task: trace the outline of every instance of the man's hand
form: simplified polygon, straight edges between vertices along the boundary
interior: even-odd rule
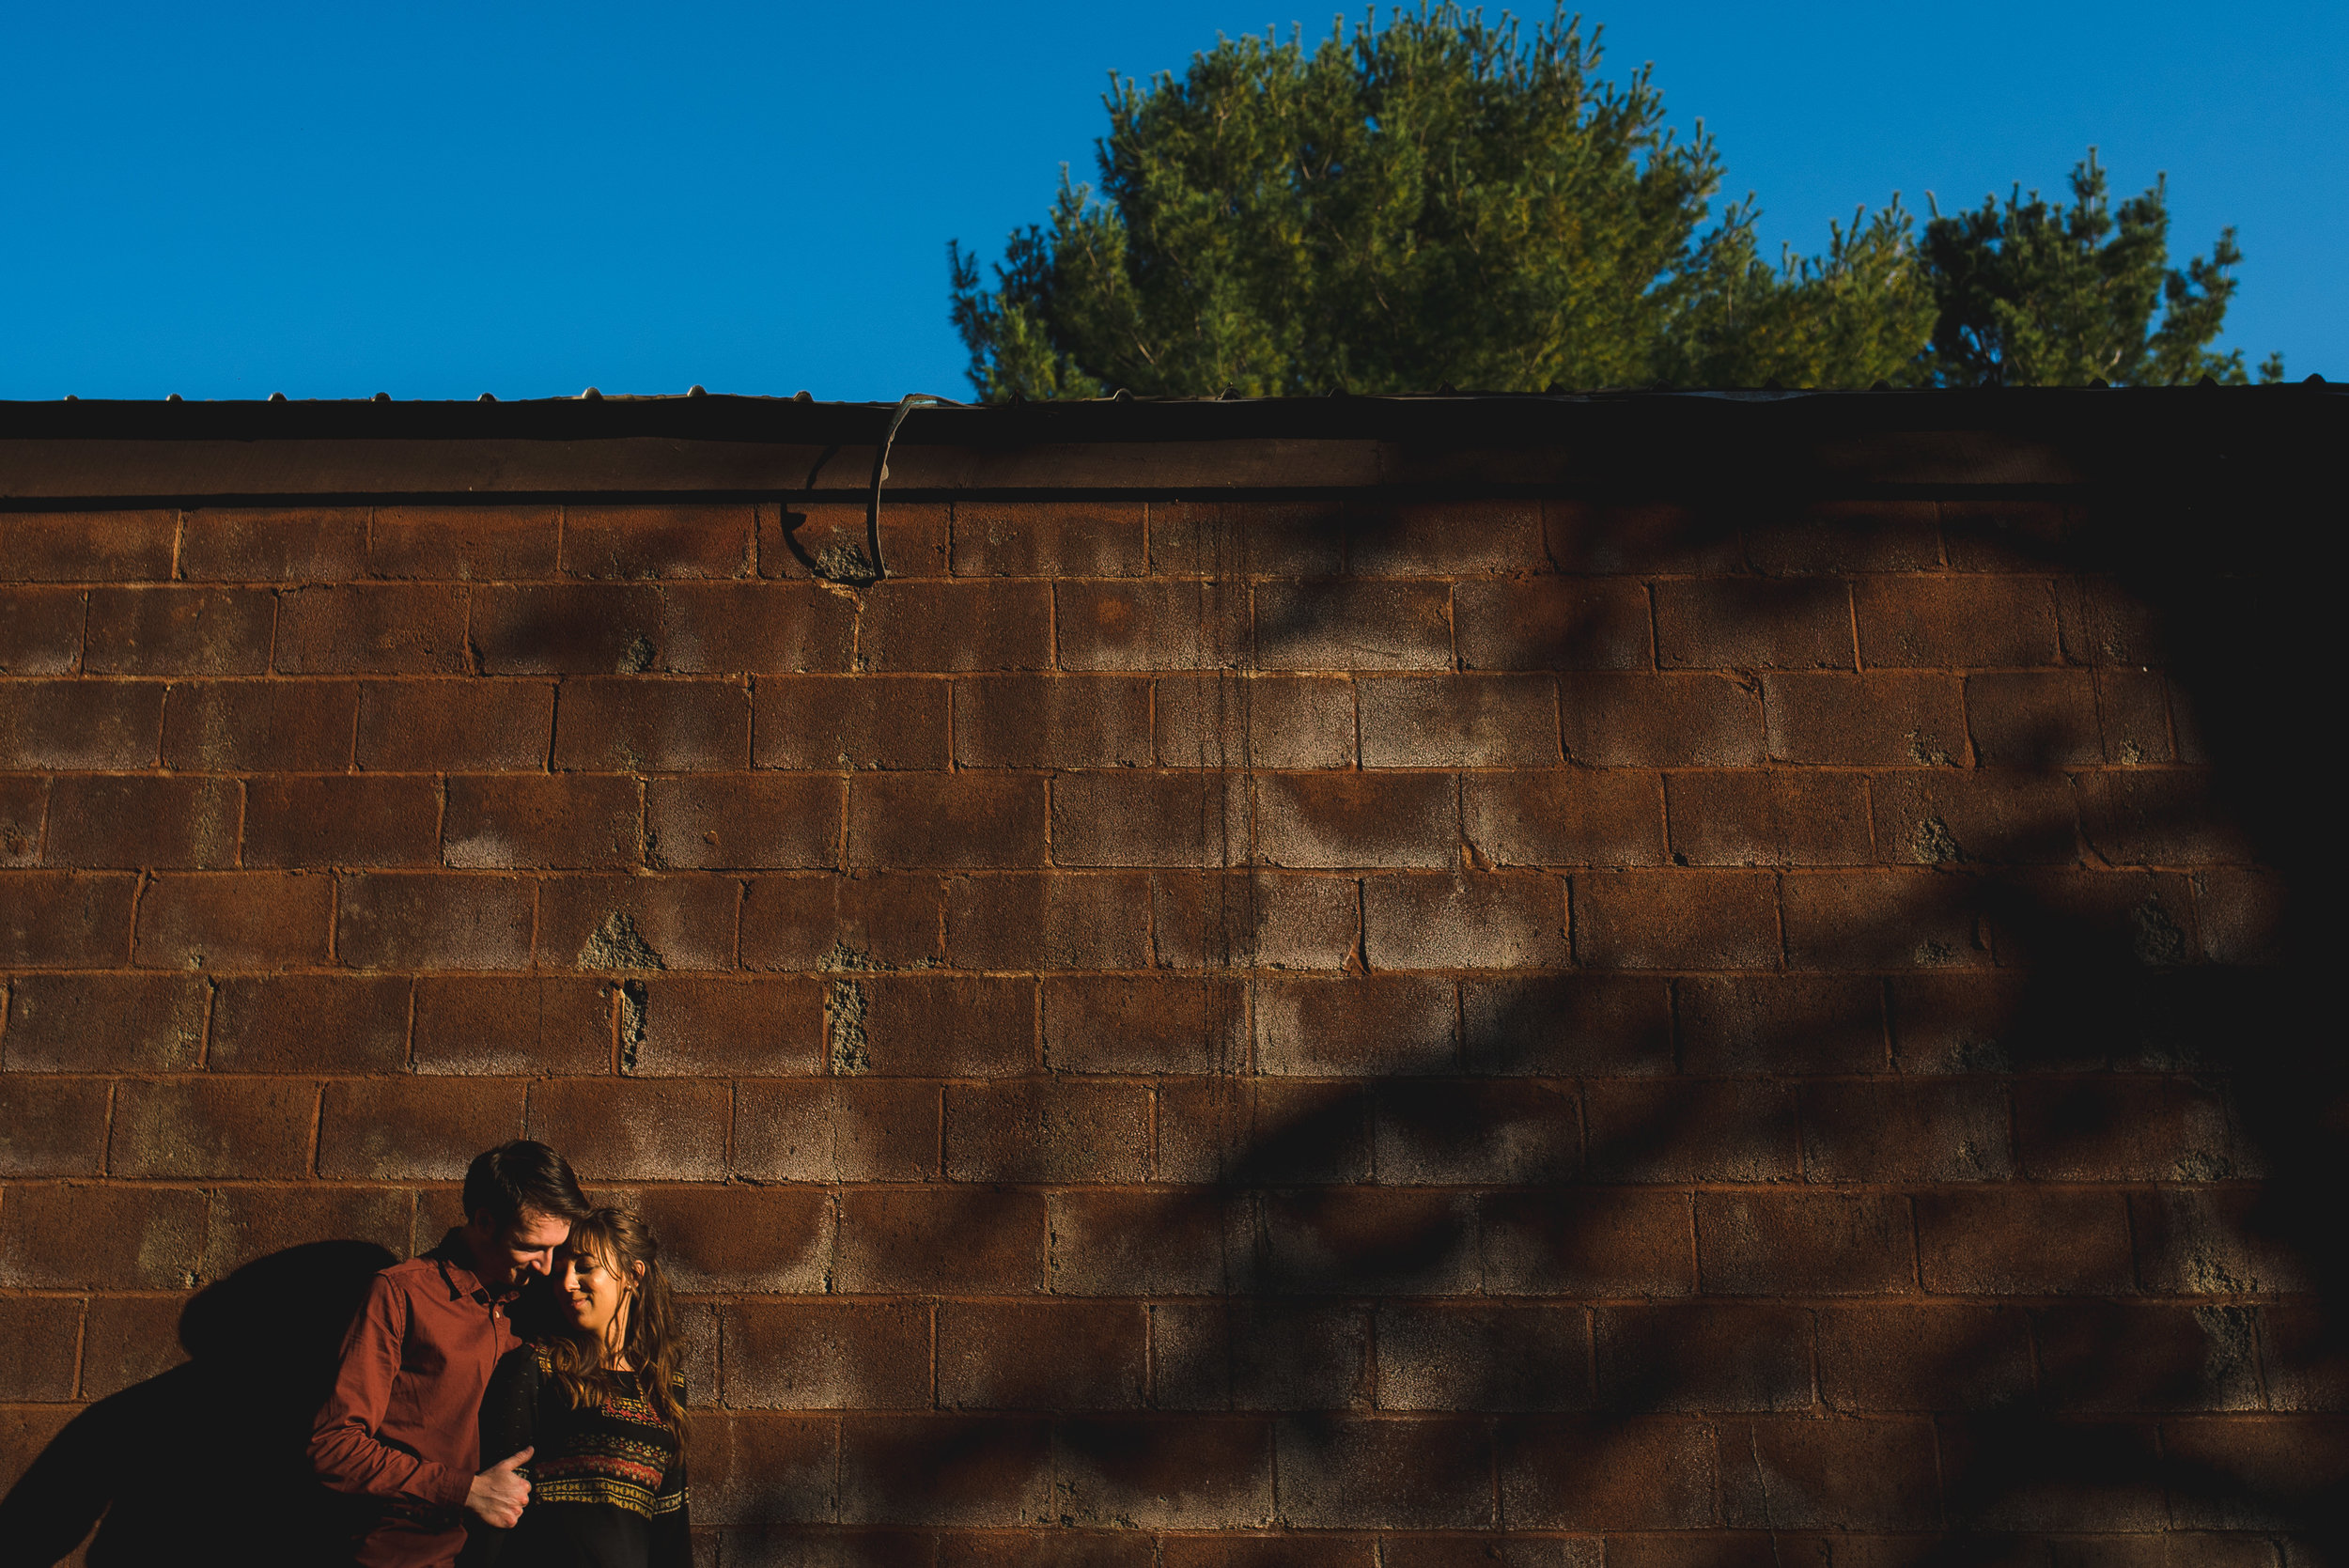
[[[517,1472],[517,1467],[530,1459],[534,1450],[527,1447],[476,1475],[470,1485],[465,1507],[492,1527],[508,1529],[518,1525],[532,1488],[529,1480]]]

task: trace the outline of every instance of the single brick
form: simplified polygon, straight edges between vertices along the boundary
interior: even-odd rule
[[[1561,972],[1469,978],[1462,985],[1465,1064],[1479,1075],[1572,1077],[1589,1075],[1619,1077],[1669,1073],[1673,1067],[1670,984],[1660,979],[1593,973]]]
[[[1251,595],[1245,583],[1225,581],[1161,582],[1062,582],[1053,584],[1056,643],[1060,668],[1074,671],[1137,672],[1229,669],[1249,662],[1254,645],[1251,627]]]
[[[445,864],[457,868],[482,869],[553,867],[599,869],[633,866],[642,862],[638,781],[625,775],[451,775],[446,782],[446,804],[441,829]]]
[[[1863,675],[1819,673],[1765,675],[1762,678],[1768,756],[1775,761],[1839,765],[1916,767],[1965,765],[1969,758],[1967,683],[1952,675],[1873,670]]]
[[[369,1245],[381,1254],[386,1266],[410,1249],[416,1203],[412,1193],[399,1188],[326,1187],[305,1184],[292,1187],[226,1187],[213,1190],[203,1264],[204,1277],[217,1281],[248,1263],[299,1246],[317,1246],[322,1236],[337,1238],[319,1249],[364,1261]]]
[[[668,1184],[704,1169],[698,1165],[660,1171],[661,1183],[620,1195],[642,1210],[664,1241],[665,1266],[680,1291],[811,1296],[826,1292],[832,1272],[836,1225],[833,1204],[826,1193],[806,1188],[715,1188]],[[632,1089],[654,1090],[663,1098],[659,1115],[664,1123],[677,1112],[673,1132],[698,1151],[709,1139],[700,1128],[705,1116],[714,1116],[714,1136],[723,1139],[723,1111],[696,1110],[704,1100],[722,1107],[724,1086],[596,1084],[574,1079],[575,1089],[624,1095]],[[580,1164],[590,1172],[605,1170],[592,1153],[583,1153]],[[661,1166],[661,1151],[646,1146],[648,1165]],[[646,1127],[633,1139],[665,1136],[661,1129]],[[630,1138],[615,1123],[614,1134]]]
[[[1351,877],[1289,875],[1264,871],[1159,873],[1151,877],[1153,958],[1158,966],[1183,969],[1213,968],[1340,969],[1356,958],[1359,940],[1359,894]]]
[[[838,676],[762,676],[755,685],[752,759],[756,767],[828,770],[860,768],[943,768],[948,763],[950,682],[929,677],[874,675]]]
[[[830,1010],[834,1061],[849,1070],[867,1070],[890,1077],[926,1076],[986,1077],[1015,1076],[1034,1072],[1038,1065],[1036,982],[1033,978],[884,975],[834,980]]]
[[[282,674],[466,675],[474,661],[467,636],[471,590],[462,586],[400,583],[324,586],[293,590],[282,595],[272,664]]]
[[[2030,1060],[2038,1032],[2036,1021],[2025,1008],[2027,976],[2017,974],[1950,973],[1899,976],[1888,987],[1894,1065],[1904,1072],[1957,1073],[2007,1070],[2041,1064]]]
[[[1285,1524],[1307,1528],[1486,1528],[1496,1523],[1491,1428],[1481,1420],[1429,1418],[1395,1420],[1334,1419],[1323,1421],[1283,1421],[1279,1428],[1280,1513]]]
[[[1361,1083],[1219,1077],[1168,1079],[1158,1086],[1155,1178],[1161,1182],[1237,1185],[1352,1183],[1368,1182],[1373,1171],[1370,1101]]]
[[[908,580],[881,582],[863,593],[856,646],[858,669],[880,672],[944,672],[1047,669],[1052,664],[1053,625],[1051,584],[1045,582],[935,581]]]
[[[1359,682],[1361,760],[1365,768],[1502,767],[1513,768],[1555,767],[1561,760],[1555,686],[1550,676],[1538,675],[1450,675],[1408,679],[1371,679]]]
[[[2170,639],[2163,635],[2160,604],[2110,577],[2059,578],[2053,585],[2061,645],[2067,661],[2108,666],[2160,667],[2171,662]]]
[[[1595,872],[1573,877],[1571,896],[1576,955],[1582,962],[1608,969],[1776,969],[1781,961],[1776,878],[1757,872],[1669,871]]]
[[[483,673],[490,675],[630,674],[675,667],[669,653],[668,615],[690,602],[681,592],[639,584],[564,583],[481,588],[472,596],[470,640]],[[704,660],[695,660],[692,667],[708,667]]]
[[[768,1529],[799,1521],[830,1519],[833,1516],[840,1448],[837,1419],[714,1410],[695,1415],[692,1462],[698,1499],[696,1520],[736,1528],[718,1537],[731,1552],[764,1543]]]
[[[750,763],[751,692],[733,681],[626,678],[567,680],[558,691],[552,766],[568,770],[670,771],[747,768]]]
[[[1267,669],[1312,671],[1447,670],[1454,667],[1450,588],[1443,582],[1388,581],[1341,581],[1337,582],[1275,582],[1259,584],[1253,592],[1253,637],[1258,659]]]
[[[1480,1239],[1485,1290],[1489,1294],[1613,1297],[1684,1296],[1695,1290],[1695,1250],[1690,1200],[1687,1193],[1626,1188],[1586,1187],[1486,1195],[1481,1201]]]
[[[1559,676],[1563,749],[1568,761],[1587,767],[1732,767],[1757,764],[1765,758],[1763,706],[1759,693],[1729,675],[1580,672]]]
[[[736,1302],[723,1309],[723,1336],[726,1347],[724,1402],[737,1408],[886,1410],[931,1408],[931,1310],[926,1304],[900,1301],[871,1303],[770,1301]]]
[[[941,1165],[941,1090],[934,1081],[877,1079],[820,1079],[805,1080],[749,1080],[737,1085],[733,1144],[734,1171],[755,1180],[813,1183],[933,1180]]]
[[[2009,577],[1927,576],[1896,579],[1862,578],[1852,586],[1862,662],[1868,666],[1900,668],[2014,668],[2048,666],[2058,661],[2054,597],[2045,580]]]
[[[160,683],[116,681],[21,681],[0,682],[0,770],[59,770],[146,768],[155,765],[163,724],[165,688]]]
[[[1806,1179],[1820,1182],[1957,1182],[2008,1180],[2016,1172],[2010,1148],[2008,1094],[2001,1084],[1965,1079],[1903,1079],[1810,1083],[1799,1088]]]
[[[2105,748],[2097,708],[2094,675],[2087,671],[2036,671],[1967,676],[1964,694],[1968,723],[1981,763],[2020,768],[2048,768],[2095,764],[2105,759]]]
[[[2210,1181],[2237,1173],[2226,1100],[2216,1088],[2182,1078],[2100,1077],[2018,1081],[2015,1089],[2015,1134],[2019,1170],[2030,1179],[2063,1181]]]
[[[945,884],[945,927],[947,958],[957,968],[986,970],[1054,970],[1142,969],[1149,967],[1150,888],[1142,873],[1054,873],[955,877]]]
[[[211,998],[210,986],[199,977],[163,974],[101,973],[17,975],[8,986],[6,1029],[0,1032],[0,1062],[8,1072],[150,1072],[180,1070],[195,1066],[201,1053]]]
[[[1193,501],[1153,502],[1149,520],[1152,570],[1159,573],[1217,578],[1268,576],[1330,577],[1342,571],[1348,527],[1346,504],[1328,501]]]
[[[1409,577],[1538,572],[1548,568],[1539,502],[1490,498],[1385,503],[1352,520],[1346,531],[1347,571],[1352,575]]]
[[[1266,1535],[1214,1534],[1161,1537],[1160,1568],[1373,1568],[1382,1563],[1431,1568],[1431,1564],[1408,1555],[1421,1539],[1470,1544],[1467,1549],[1479,1556],[1485,1549],[1481,1531],[1465,1536],[1416,1537],[1282,1531]],[[1573,1568],[1596,1568],[1595,1549],[1589,1564],[1576,1563]]]
[[[360,969],[516,970],[530,967],[536,890],[531,882],[508,877],[424,873],[371,873],[341,877],[334,950],[342,963]]]
[[[164,767],[178,769],[213,771],[341,771],[353,764],[358,687],[345,682],[268,680],[241,682],[196,682],[173,685],[163,716],[162,754]]]
[[[867,505],[863,503],[801,502],[786,505],[759,504],[757,517],[760,576],[770,579],[815,579],[851,583],[872,581],[883,567],[890,578],[945,576],[949,566],[951,505],[943,502],[915,503],[890,498],[879,505],[876,527],[868,527]],[[873,560],[877,532],[880,560]]]
[[[0,1399],[9,1403],[70,1401],[73,1396],[84,1306],[81,1300],[54,1297],[0,1297]]]
[[[746,880],[740,916],[739,947],[741,964],[752,969],[801,970],[837,967],[846,969],[930,967],[944,961],[941,879],[936,877],[863,874],[853,876],[764,876]]]
[[[1566,867],[1655,865],[1665,860],[1665,813],[1658,775],[1641,770],[1570,768],[1525,772],[1472,774],[1462,778],[1461,790],[1464,832],[1477,854],[1493,864]]]
[[[1916,1289],[1908,1201],[1898,1194],[1840,1192],[1700,1192],[1696,1194],[1700,1283],[1707,1294],[1748,1296],[1895,1296]]]
[[[548,682],[466,678],[368,683],[360,689],[355,765],[370,771],[540,771],[548,766],[552,744],[555,688]]]
[[[1336,979],[1286,979],[1264,983],[1254,997],[1257,1070],[1268,1074],[1298,1077],[1341,1077],[1445,1074],[1456,1069],[1456,1011],[1453,983],[1437,978],[1381,974]]]
[[[629,661],[600,669],[624,674],[651,667],[677,673],[738,675],[811,672],[842,673],[850,669],[857,643],[858,605],[854,598],[814,583],[708,582],[664,584],[658,594],[663,620],[657,662],[646,663],[632,644]]]
[[[1453,594],[1460,664],[1464,669],[1645,670],[1653,666],[1650,603],[1646,586],[1638,582],[1538,577],[1456,584]]]
[[[45,1076],[0,1078],[0,1177],[96,1176],[104,1173],[108,1119],[113,1086],[103,1079]]]
[[[840,1424],[839,1514],[844,1522],[918,1526],[1010,1526],[1058,1515],[1060,1500],[1053,1494],[1050,1424],[1041,1419],[1005,1416],[850,1416]]]
[[[235,780],[147,775],[65,775],[54,779],[49,793],[42,859],[59,868],[221,869],[235,866],[241,802]]]
[[[2349,1385],[2349,1357],[2344,1357],[2338,1337],[2329,1330],[2323,1307],[2310,1304],[2276,1304],[2257,1309],[2262,1368],[2268,1389],[2268,1405],[2276,1410],[2323,1412],[2341,1409]]]
[[[162,582],[171,577],[180,513],[168,509],[0,513],[0,581],[86,582]]]
[[[2216,965],[2274,965],[2283,962],[2287,952],[2288,885],[2282,877],[2265,872],[2228,867],[2211,867],[2195,876],[2195,922],[2205,955]]]
[[[179,575],[192,581],[270,582],[341,582],[364,576],[370,513],[366,507],[308,507],[280,509],[216,507],[187,512],[178,555]]]
[[[1817,502],[1776,510],[1741,530],[1747,561],[1757,570],[1774,576],[1931,571],[1941,564],[1940,505],[1930,501],[1871,500]]]
[[[1654,587],[1658,665],[1670,669],[1852,669],[1856,656],[1850,592],[1842,581],[1812,578],[1727,579],[1664,581]]]
[[[334,927],[334,891],[333,877],[319,874],[262,872],[168,873],[153,878],[140,900],[134,960],[143,967],[227,970],[288,968],[326,964]]]
[[[1134,677],[1078,675],[1010,675],[969,678],[954,682],[954,758],[959,767],[1090,768],[1143,766],[1151,762],[1149,682]]]
[[[664,876],[583,876],[549,878],[538,885],[537,950],[538,967],[606,971],[653,969],[723,970],[734,968],[739,893],[733,880],[682,874]]]
[[[1151,1094],[1141,1085],[1072,1079],[1019,1079],[973,1085],[948,1085],[944,1094],[944,1159],[947,1180],[970,1183],[1137,1183],[1148,1177],[1151,1116]]]
[[[245,787],[241,863],[253,867],[429,866],[440,862],[441,785],[432,778],[421,776],[347,776],[255,778]]]
[[[311,974],[227,979],[218,984],[205,1064],[213,1071],[240,1073],[400,1072],[407,1067],[411,983],[406,978]]]
[[[1664,784],[1674,863],[1701,865],[1809,866],[1867,864],[1872,859],[1868,783],[1849,773],[1742,770],[1672,774]]]
[[[1381,1303],[1377,1315],[1377,1404],[1382,1410],[1466,1412],[1587,1409],[1592,1398],[1589,1313],[1579,1306],[1499,1306],[1455,1303]]]
[[[1818,1377],[1821,1402],[1833,1409],[1862,1413],[1996,1408],[2031,1396],[2036,1379],[2024,1313],[2014,1308],[1971,1305],[1871,1303],[1826,1309],[1818,1314]]]
[[[123,965],[132,948],[132,917],[140,879],[131,874],[97,875],[25,871],[0,874],[0,967],[89,968]]]
[[[2187,1529],[2289,1529],[2334,1513],[2326,1498],[2337,1498],[2349,1481],[2349,1423],[2333,1415],[2326,1417],[2212,1417],[2175,1419],[2162,1422],[2162,1458],[2199,1480],[2199,1486],[2173,1488],[2170,1521]],[[2295,1539],[2289,1550],[2295,1560],[2304,1556]]]
[[[269,591],[159,585],[145,587],[101,587],[90,590],[82,667],[90,674],[197,675],[259,674],[269,667],[277,597]]]
[[[1164,676],[1153,683],[1154,757],[1162,768],[1350,768],[1357,758],[1356,687],[1345,678],[1220,675]]]
[[[1250,843],[1250,815],[1245,778],[1232,772],[1101,770],[1053,775],[1051,783],[1051,854],[1054,864],[1066,866],[1201,867],[1231,866],[1246,861]]]
[[[750,505],[566,505],[562,521],[561,569],[568,576],[607,580],[733,578],[753,575],[756,559],[756,521]]]
[[[39,863],[43,836],[51,788],[46,776],[0,776],[0,867],[28,867]]]
[[[1195,1190],[1122,1190],[1093,1188],[1053,1193],[1048,1199],[1049,1290],[1064,1296],[1131,1296],[1138,1295],[1227,1296],[1244,1279],[1251,1280],[1252,1208],[1246,1201],[1222,1192]]]
[[[825,867],[838,863],[845,812],[845,786],[837,778],[796,775],[730,775],[714,777],[650,780],[645,787],[646,859],[656,866],[682,869]]]
[[[1191,977],[1119,975],[1097,977],[1050,977],[1042,985],[1043,1061],[1054,1072],[1154,1075],[1228,1072],[1245,1059],[1247,1036],[1246,994],[1237,984]]]
[[[1562,877],[1522,873],[1419,874],[1370,877],[1363,880],[1364,950],[1370,967],[1380,970],[1547,968],[1563,966],[1572,960],[1566,927],[1566,887]]]
[[[2040,1365],[2040,1397],[2056,1409],[2094,1413],[2257,1409],[2263,1405],[2254,1313],[2248,1307],[2197,1307],[2102,1300],[2061,1302],[2037,1308],[2029,1312]]]
[[[1363,1410],[1372,1405],[1371,1315],[1363,1308],[1255,1297],[1151,1306],[1153,1403],[1163,1410]]]
[[[1792,1180],[1797,1172],[1797,1127],[1792,1094],[1781,1087],[1733,1080],[1664,1079],[1591,1080],[1584,1088],[1589,1168],[1600,1179],[1638,1182],[1767,1182]]]
[[[1921,1276],[1926,1292],[1994,1295],[2108,1294],[2131,1291],[2134,1281],[2127,1204],[2121,1192],[2053,1189],[2034,1187],[1984,1187],[1923,1193],[1915,1199]]]
[[[561,512],[557,507],[536,505],[448,506],[399,505],[376,507],[368,540],[368,573],[377,578],[498,582],[552,577],[557,567]]]
[[[1436,1079],[1393,1081],[1377,1087],[1374,1130],[1377,1180],[1385,1185],[1532,1185],[1568,1181],[1579,1175],[1582,1164],[1579,1101],[1573,1086],[1552,1082]]]
[[[1983,965],[1988,957],[1977,906],[1983,889],[1974,881],[1924,871],[1797,875],[1782,878],[1781,892],[1789,967],[1799,970],[1860,970]]]
[[[2104,761],[2116,765],[2136,766],[2181,760],[2170,724],[2169,684],[2158,674],[2133,670],[2100,669],[2092,673]]]
[[[1786,1073],[1869,1073],[1884,1071],[1890,1061],[1882,986],[1875,980],[1790,975],[1726,978],[1692,977],[1674,982],[1675,1009],[1684,1070],[1700,1075],[1754,1075]]]
[[[2204,772],[2165,769],[2160,771],[2091,772],[2079,780],[2082,824],[2090,847],[2110,864],[2172,866],[2250,863],[2260,857],[2247,825],[2220,796],[2212,778]]]
[[[849,781],[847,863],[856,867],[1007,868],[1042,865],[1046,859],[1045,781],[1035,775],[907,773],[861,775]]]
[[[417,1073],[472,1076],[606,1073],[614,1068],[614,989],[602,981],[587,976],[420,976],[414,986],[413,1058]]]
[[[723,1178],[731,1095],[723,1083],[682,1082],[614,1082],[584,1079],[543,1079],[531,1086],[527,1135],[567,1151],[577,1163],[606,1180],[714,1180]]]
[[[2069,779],[1981,768],[1958,772],[1904,773],[1875,780],[1871,787],[1875,841],[1881,860],[1895,864],[2011,863],[2071,864],[2079,859],[2078,812]]]
[[[1473,1200],[1466,1193],[1379,1188],[1335,1188],[1267,1195],[1262,1205],[1263,1243],[1268,1282],[1283,1293],[1311,1296],[1456,1296],[1475,1293],[1480,1274]]]
[[[1521,1417],[1503,1423],[1496,1435],[1501,1524],[1510,1529],[1619,1530],[1703,1529],[1714,1524],[1717,1469],[1713,1429],[1701,1420],[1635,1414],[1605,1417]]]
[[[2000,500],[1940,503],[1938,506],[1949,564],[1955,570],[1974,572],[2044,572],[2049,560],[2059,557],[2078,534],[2079,511],[2050,502]]]
[[[1744,569],[1744,560],[1737,529],[1746,510],[1716,504],[1644,501],[1614,498],[1554,498],[1543,503],[1549,557],[1559,571],[1594,575],[1654,572],[1722,576]]]
[[[1803,1308],[1704,1301],[1668,1304],[1600,1307],[1594,1315],[1597,1398],[1606,1408],[1623,1411],[1766,1411],[1806,1408],[1812,1404],[1812,1312]]]
[[[1982,923],[2002,968],[2022,968],[2122,964],[2159,970],[2192,963],[2199,955],[2189,876],[2128,870],[2047,868],[2017,871],[2002,878],[1995,903],[1989,903]]]
[[[11,1186],[0,1194],[0,1286],[23,1290],[181,1290],[193,1283],[203,1243],[206,1219],[206,1195],[186,1189],[77,1184]]]
[[[0,675],[65,675],[76,673],[82,662],[88,595],[82,589],[64,587],[0,588]]]
[[[995,502],[979,500],[956,503],[952,527],[952,569],[955,575],[1089,578],[1135,576],[1146,569],[1143,504],[1109,502]]]
[[[79,1394],[86,1399],[103,1399],[158,1375],[189,1359],[176,1330],[188,1301],[182,1295],[160,1296],[98,1296],[91,1301],[84,1330]]]
[[[935,1292],[1026,1295],[1042,1289],[1046,1231],[1044,1197],[1036,1193],[981,1188],[953,1187],[919,1188],[852,1188],[841,1194],[838,1269],[833,1288],[847,1294]]]
[[[1260,824],[1257,854],[1270,864],[1302,868],[1447,868],[1459,863],[1461,829],[1454,776],[1440,773],[1387,775],[1334,773],[1263,775],[1256,782],[1256,806]]]
[[[1722,1511],[1727,1524],[1750,1529],[1919,1530],[1942,1524],[1934,1423],[1924,1421],[1786,1419],[1724,1424],[1719,1439],[1722,1452]]]
[[[109,1169],[115,1175],[132,1177],[291,1179],[306,1174],[311,1164],[313,1129],[318,1126],[318,1086],[299,1079],[252,1079],[125,1083],[117,1097],[110,1141]]]
[[[642,1076],[742,1077],[819,1074],[826,1064],[822,986],[815,979],[716,979],[659,976],[645,982],[630,1032],[621,1042],[623,1065]]]
[[[2160,1479],[2167,1468],[2154,1422],[2050,1421],[2034,1413],[1999,1411],[1972,1417],[1942,1416],[1936,1436],[1942,1464],[1945,1518],[1962,1528],[1991,1531],[2098,1530],[2163,1541],[2163,1552],[2186,1547],[2190,1538],[2166,1533],[2173,1518]]]
[[[944,1409],[1085,1411],[1139,1408],[1143,1403],[1148,1334],[1146,1311],[1140,1303],[1053,1300],[1030,1302],[941,1302],[937,1320],[937,1403]]]

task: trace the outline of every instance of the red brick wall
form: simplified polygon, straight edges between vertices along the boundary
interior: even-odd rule
[[[2309,1250],[2260,1203],[2274,1154],[2236,1091],[2226,1025],[2279,953],[2281,887],[2218,796],[2158,605],[2064,553],[2061,507],[1950,489],[1893,500],[1700,509],[1522,498],[891,502],[885,582],[860,590],[813,580],[805,562],[863,536],[861,507],[765,505],[407,505],[0,513],[0,1473],[12,1478],[74,1410],[164,1369],[186,1293],[271,1251],[327,1236],[428,1246],[474,1151],[527,1132],[659,1218],[690,1303],[696,1506],[708,1561],[1595,1566],[1910,1560],[1946,1531],[2048,1542],[2012,1560],[2279,1562],[2286,1535],[2320,1535],[2345,1444]]]

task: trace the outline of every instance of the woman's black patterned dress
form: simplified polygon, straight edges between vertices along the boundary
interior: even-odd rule
[[[528,1344],[500,1359],[485,1393],[480,1418],[483,1462],[487,1465],[527,1447],[536,1451],[521,1471],[533,1481],[530,1500],[518,1528],[503,1532],[473,1521],[463,1568],[691,1568],[687,1474],[681,1435],[640,1396],[635,1374],[616,1374],[624,1391],[590,1408],[572,1409],[543,1352]],[[685,1402],[683,1380],[672,1384],[677,1404]]]

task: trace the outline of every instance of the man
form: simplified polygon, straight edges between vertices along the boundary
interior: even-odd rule
[[[528,1498],[529,1482],[515,1470],[530,1455],[485,1456],[478,1452],[478,1407],[490,1373],[500,1357],[519,1344],[507,1312],[526,1281],[548,1272],[574,1220],[589,1207],[567,1161],[541,1142],[516,1140],[478,1156],[466,1172],[462,1193],[467,1219],[428,1254],[379,1272],[344,1340],[334,1389],[318,1416],[308,1448],[313,1467],[328,1486],[373,1503],[355,1560],[365,1568],[446,1568],[465,1545],[464,1514],[511,1529]]]

